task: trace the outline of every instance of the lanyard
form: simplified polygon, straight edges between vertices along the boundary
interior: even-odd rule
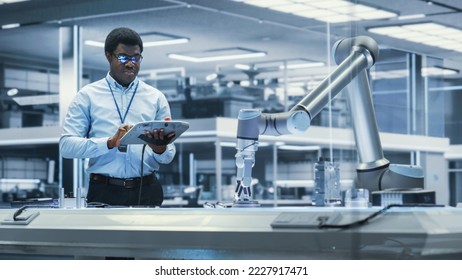
[[[117,110],[122,124],[124,124],[126,117],[129,111],[133,100],[137,90],[139,84],[139,80],[135,87],[133,94],[130,100],[126,111],[123,117],[122,116],[121,112],[112,89],[109,82],[106,77],[106,81],[107,83],[113,98]]]

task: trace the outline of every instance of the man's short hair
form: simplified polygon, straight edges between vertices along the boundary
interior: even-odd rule
[[[105,52],[113,53],[119,44],[130,45],[128,46],[139,45],[141,54],[143,51],[143,43],[141,38],[138,33],[133,30],[129,28],[124,27],[120,27],[112,30],[107,36],[105,42]]]

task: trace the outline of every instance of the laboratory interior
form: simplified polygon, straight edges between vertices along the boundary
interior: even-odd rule
[[[0,259],[95,259],[111,257],[152,259],[462,259],[462,41],[462,0],[192,0],[0,0]],[[89,175],[86,171],[88,158],[70,159],[60,156],[59,143],[68,106],[81,87],[106,77],[109,67],[104,51],[104,42],[108,33],[116,27],[129,27],[140,34],[144,47],[139,79],[161,91],[169,102],[172,120],[187,124],[187,129],[174,142],[176,154],[172,162],[161,166],[156,175],[163,187],[164,201],[160,208],[91,206],[86,203]]]

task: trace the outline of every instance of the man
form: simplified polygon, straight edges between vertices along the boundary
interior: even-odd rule
[[[176,152],[174,144],[160,145],[149,144],[121,146],[120,138],[134,125],[139,122],[170,119],[171,115],[169,105],[165,96],[158,90],[148,85],[137,78],[142,60],[143,43],[138,33],[128,28],[116,28],[109,33],[105,42],[105,55],[109,63],[109,71],[106,77],[83,87],[78,93],[70,105],[63,126],[63,131],[60,141],[60,153],[65,158],[89,158],[89,163],[87,171],[90,175],[89,189],[87,196],[87,203],[102,203],[111,205],[132,206],[140,205],[153,207],[160,206],[163,200],[163,193],[162,188],[155,175],[161,164],[169,164],[173,159]],[[164,135],[163,129],[146,132],[146,137],[168,141],[174,134]],[[144,158],[144,166],[140,163]]]

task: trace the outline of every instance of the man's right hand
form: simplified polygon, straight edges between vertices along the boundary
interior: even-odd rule
[[[117,147],[121,145],[120,139],[131,129],[132,125],[124,124],[120,126],[117,131],[113,136],[108,138],[107,145],[108,149],[113,149],[111,148]]]

